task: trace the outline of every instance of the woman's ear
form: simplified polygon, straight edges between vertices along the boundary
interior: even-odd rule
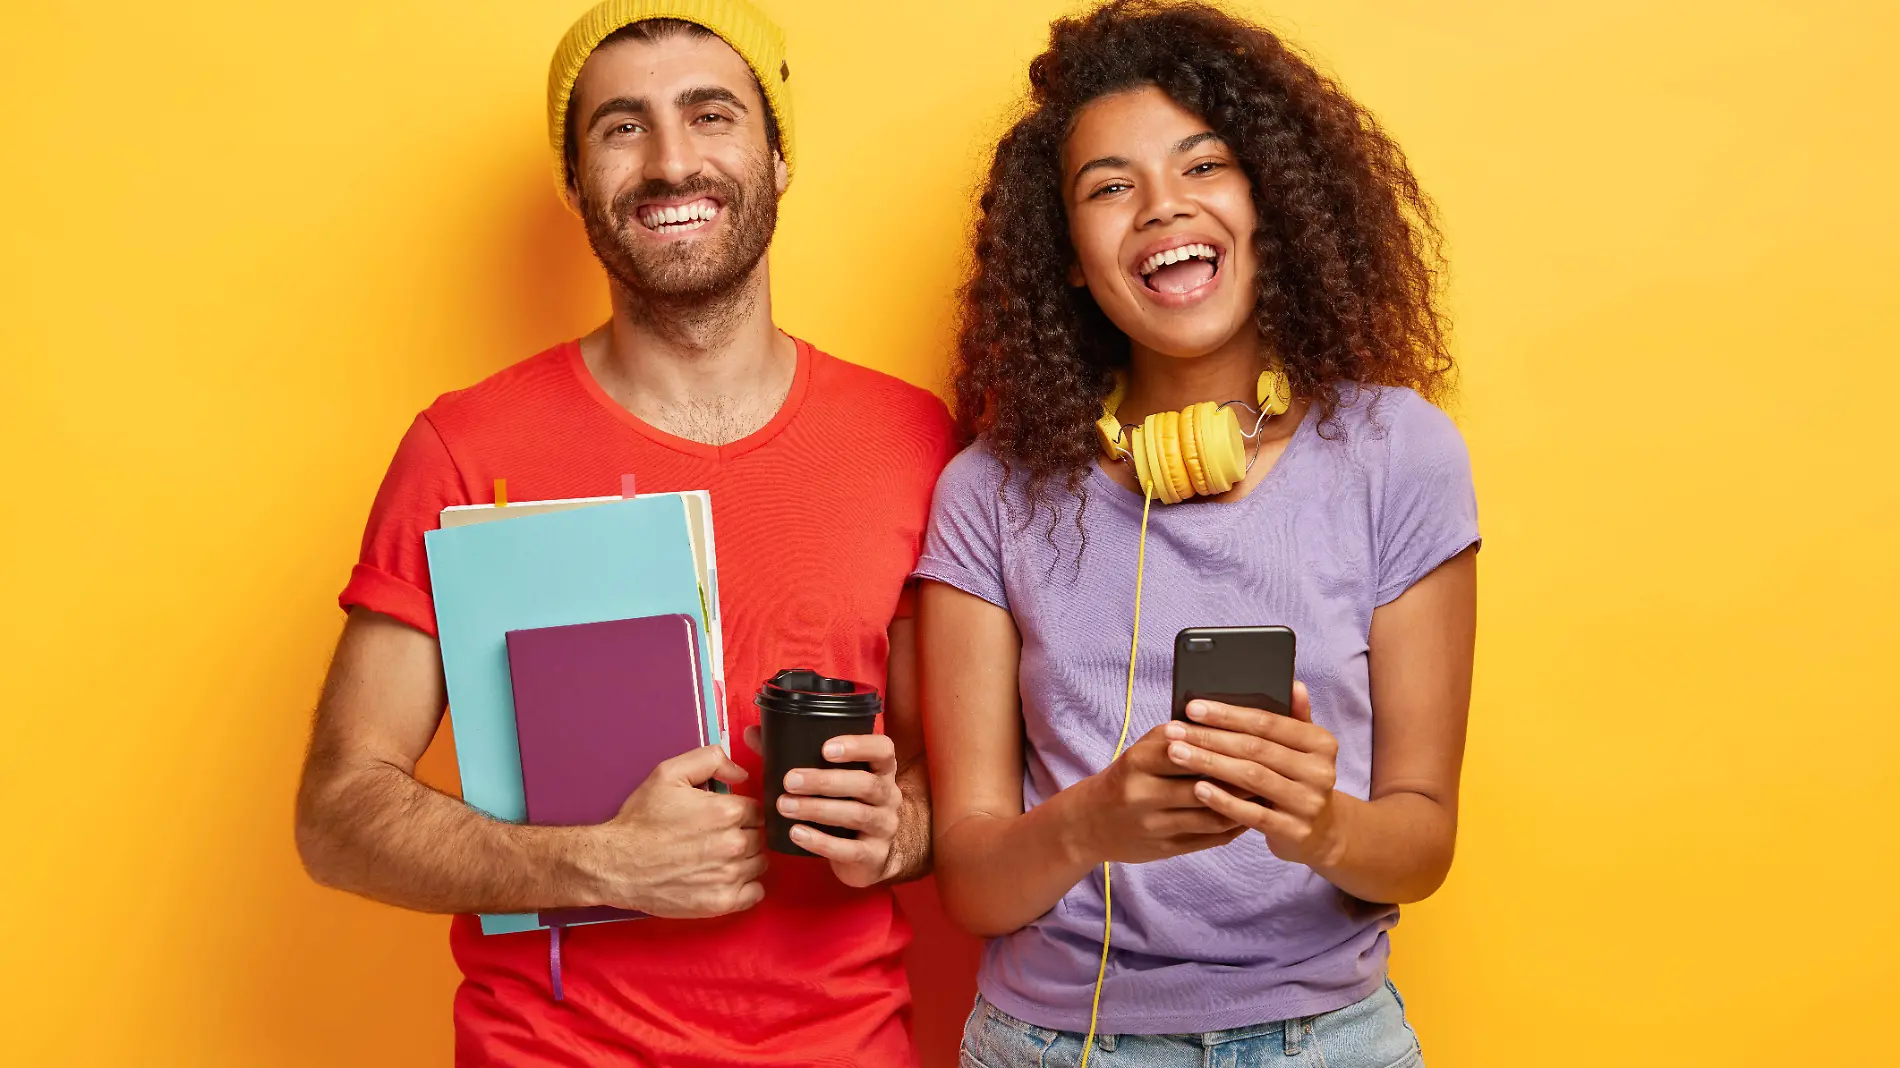
[[[1072,260],[1068,270],[1068,283],[1073,288],[1085,288],[1087,284],[1086,278],[1078,261]]]

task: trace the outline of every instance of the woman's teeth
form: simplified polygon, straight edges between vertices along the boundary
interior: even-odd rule
[[[1157,253],[1141,263],[1137,271],[1144,279],[1164,266],[1190,259],[1203,259],[1216,262],[1218,255],[1217,251],[1211,246],[1204,244],[1189,244]]]
[[[638,213],[638,219],[642,225],[655,232],[663,234],[681,232],[699,227],[715,218],[719,210],[717,205],[707,199],[684,205],[647,209]]]

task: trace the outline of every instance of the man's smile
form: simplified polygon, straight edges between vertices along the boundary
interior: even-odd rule
[[[650,232],[665,236],[695,232],[703,229],[716,219],[723,210],[723,206],[711,197],[700,197],[692,200],[678,203],[665,203],[655,202],[641,205],[634,213],[637,221]]]

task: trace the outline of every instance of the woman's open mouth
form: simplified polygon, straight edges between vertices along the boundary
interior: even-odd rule
[[[1218,274],[1222,256],[1219,248],[1207,243],[1193,242],[1166,249],[1151,255],[1137,265],[1136,273],[1145,288],[1164,297],[1187,297],[1211,283]]]

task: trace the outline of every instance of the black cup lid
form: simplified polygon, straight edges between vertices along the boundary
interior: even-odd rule
[[[754,702],[761,707],[802,714],[859,716],[881,712],[881,703],[877,689],[850,680],[831,678],[809,669],[785,669],[764,683]]]

